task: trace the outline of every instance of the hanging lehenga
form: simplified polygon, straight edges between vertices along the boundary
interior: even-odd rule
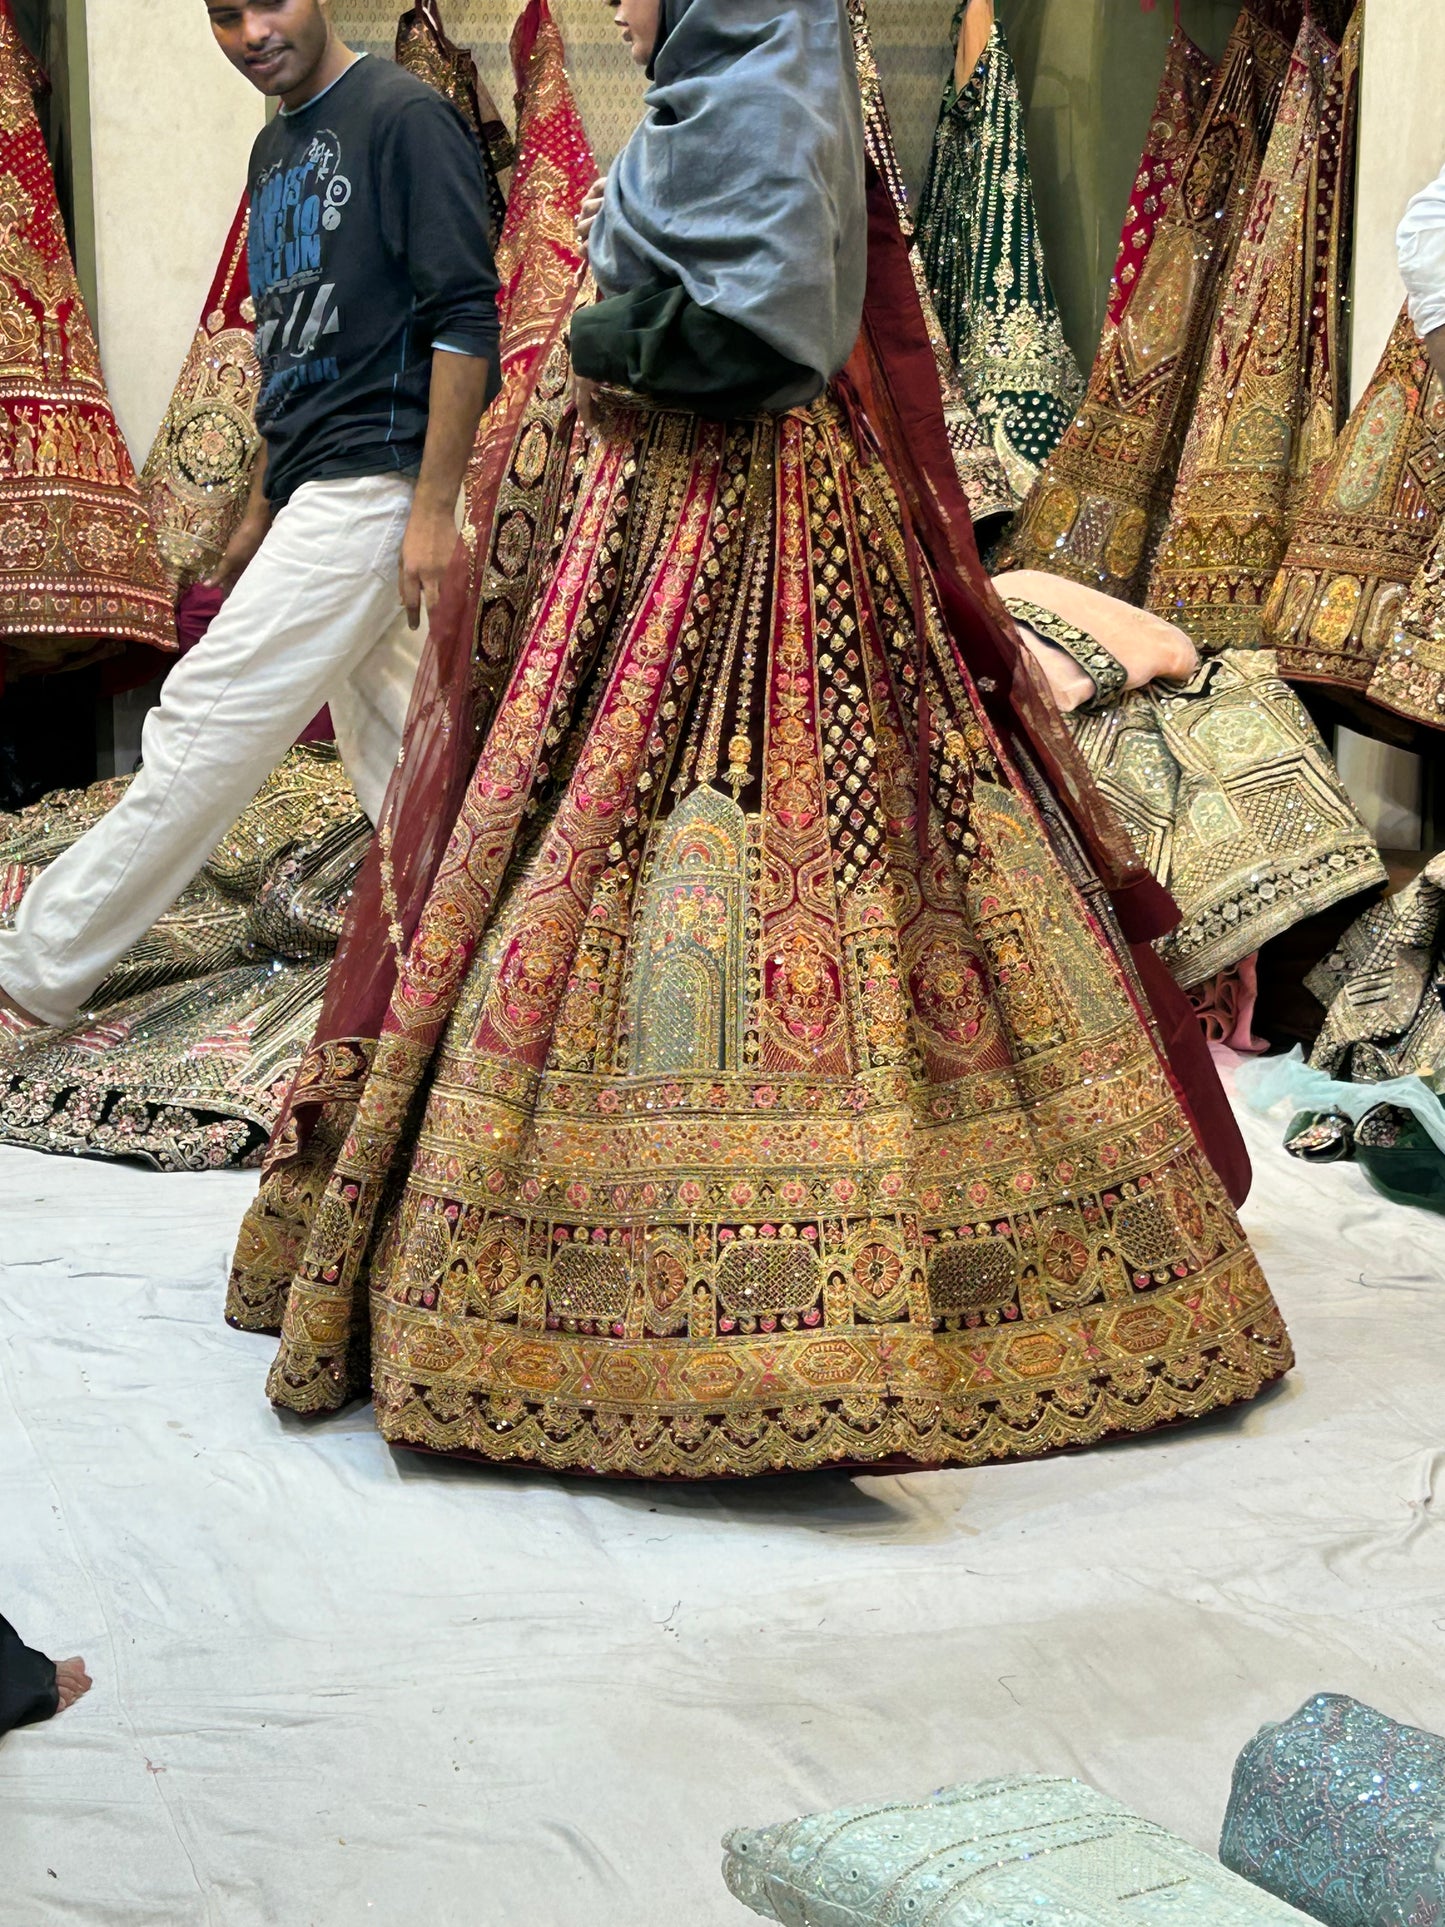
[[[864,337],[844,377],[811,405],[721,422],[604,390],[590,442],[556,411],[566,373],[565,302],[506,468],[508,497],[479,512],[477,632],[511,639],[510,662],[438,869],[414,860],[392,882],[391,944],[355,909],[327,998],[333,1009],[239,1240],[229,1310],[235,1323],[285,1326],[268,1389],[279,1406],[320,1413],[369,1388],[388,1441],[562,1470],[686,1479],[849,1465],[970,1463],[1093,1442],[1248,1398],[1290,1361],[1280,1319],[1172,1075],[1110,902],[1152,934],[1165,900],[1118,842],[986,588],[943,429],[935,369],[896,218],[874,185]],[[548,504],[544,542],[508,543],[520,490]],[[842,47],[835,90],[808,139],[849,140]],[[431,799],[392,789],[398,850]],[[799,0],[818,49],[843,0]],[[714,164],[729,184],[760,161],[739,138]],[[694,50],[723,0],[692,0]]]
[[[93,334],[70,255],[33,93],[44,82],[18,33],[9,0],[0,0],[0,669],[25,674],[77,667],[138,646],[152,653],[153,674],[176,645],[167,581],[128,453],[107,396]]]
[[[1187,630],[1205,650],[1258,647],[1264,639],[1264,608],[1287,548],[1292,516],[1332,453],[1347,409],[1342,333],[1348,250],[1361,21],[1359,14],[1338,49],[1311,15],[1302,25],[1247,221],[1222,296],[1166,529],[1151,575],[1147,605]]]
[[[1315,486],[1295,517],[1290,546],[1265,610],[1266,640],[1276,649],[1282,670],[1294,680],[1317,683],[1351,695],[1387,699],[1397,673],[1391,647],[1410,585],[1429,556],[1445,510],[1445,395],[1407,311],[1403,309],[1380,363]]]
[[[373,835],[332,748],[319,744],[294,749],[180,899],[102,985],[85,1017],[67,1029],[0,1038],[0,1140],[39,1149],[136,1160],[170,1171],[257,1163],[321,1016],[328,963]],[[172,567],[181,582],[209,566],[244,498],[245,474],[233,462],[252,423],[241,407],[249,341],[241,220],[233,233],[208,309],[148,470]],[[556,277],[578,272],[572,227],[596,168],[578,151],[580,125],[558,110],[562,46],[544,12],[546,59],[519,54],[522,152],[499,255],[508,263],[502,342],[504,390],[478,441],[484,457],[518,390],[530,393],[539,306],[555,300]],[[0,919],[12,916],[35,870],[61,853],[120,796],[125,778],[57,794],[12,817],[0,816]]]
[[[1081,407],[1025,500],[1007,546],[1012,566],[1064,574],[1124,600],[1140,601],[1168,513],[1221,283],[1244,225],[1299,22],[1299,0],[1245,0],[1179,176],[1177,189],[1165,205],[1117,328],[1106,331]],[[1170,58],[1181,115],[1196,99],[1179,40]]]
[[[920,253],[912,244],[909,251],[920,303],[936,359],[946,424],[956,467],[976,528],[1013,513],[1017,498],[987,430],[970,403],[933,303]],[[894,204],[905,238],[912,243],[914,223],[879,74],[864,0],[849,0],[863,109],[866,149]]]
[[[161,557],[176,591],[183,592],[209,575],[219,562],[244,509],[249,492],[252,465],[259,443],[254,417],[261,370],[254,349],[254,319],[246,251],[250,204],[244,196],[230,228],[191,348],[139,479]]]
[[[420,0],[399,17],[394,53],[397,63],[432,86],[455,106],[476,137],[482,154],[494,244],[503,232],[507,206],[507,189],[516,149],[492,97],[480,78],[473,55],[447,35],[436,0]]]
[[[1067,341],[1044,263],[1027,157],[1022,100],[1003,28],[993,17],[993,0],[966,0],[954,17],[957,64],[946,90],[929,173],[917,219],[918,246],[946,339],[961,377],[965,399],[989,431],[1017,501],[1022,501],[1040,466],[1058,442],[1083,392],[1082,377]]]

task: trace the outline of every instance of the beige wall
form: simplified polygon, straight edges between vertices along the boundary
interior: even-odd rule
[[[1443,0],[1367,0],[1362,76],[1361,140],[1354,280],[1353,387],[1356,398],[1369,381],[1405,297],[1395,259],[1395,233],[1409,197],[1445,167],[1445,91],[1441,90],[1440,51]]]
[[[260,96],[223,60],[211,37],[202,0],[87,0],[85,24],[89,99],[97,330],[107,381],[122,429],[138,464],[143,460],[170,397],[244,185],[247,154],[265,114]]]

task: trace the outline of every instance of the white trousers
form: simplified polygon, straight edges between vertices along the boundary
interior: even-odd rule
[[[342,758],[364,811],[376,822],[394,765],[420,655],[422,633],[408,630],[398,594],[398,561],[414,488],[405,477],[367,477],[305,484],[277,514],[266,539],[201,642],[176,664],[143,728],[141,769],[115,807],[33,882],[11,930],[0,932],[0,987],[24,1008],[53,1025],[71,1022],[115,963],[176,900],[310,719],[329,702]]]

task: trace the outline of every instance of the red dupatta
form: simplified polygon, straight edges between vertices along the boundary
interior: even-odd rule
[[[1087,770],[1030,656],[1017,643],[1013,626],[981,564],[966,503],[947,441],[937,372],[904,241],[890,196],[870,164],[868,285],[862,337],[843,382],[863,399],[866,422],[908,513],[940,598],[945,622],[1003,739],[1021,743],[1043,771],[1106,889],[1132,954],[1181,1102],[1209,1159],[1236,1206],[1247,1198],[1252,1177],[1247,1151],[1192,1008],[1151,945],[1180,920],[1174,900],[1145,868]]]

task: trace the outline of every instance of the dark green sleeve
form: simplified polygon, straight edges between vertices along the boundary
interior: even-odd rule
[[[574,315],[571,331],[571,351],[575,372],[588,379],[624,387],[668,405],[685,408],[711,418],[728,419],[775,407],[790,407],[815,398],[824,385],[817,373],[781,354],[744,326],[698,306],[680,286],[646,288],[598,302]]]

